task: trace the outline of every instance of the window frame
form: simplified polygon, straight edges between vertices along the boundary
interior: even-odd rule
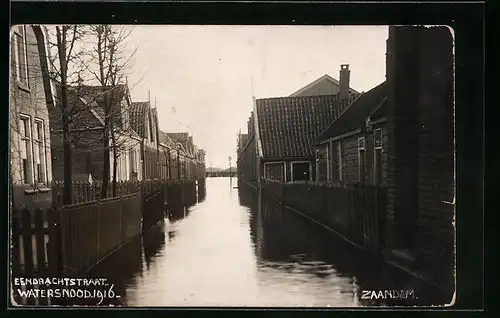
[[[21,144],[25,143],[29,145],[29,149],[26,149],[27,163],[29,165],[27,169],[30,175],[27,183],[26,181],[26,172],[24,171],[23,162],[24,159],[20,153],[21,176],[21,180],[24,185],[33,185],[35,180],[34,171],[34,163],[33,142],[31,122],[31,116],[25,114],[19,113],[19,125],[23,127],[22,129],[24,133],[19,132]],[[29,131],[25,132],[25,127],[27,127]],[[25,126],[25,120],[28,123]]]
[[[40,181],[37,174],[37,178],[36,183],[46,185],[48,184],[48,169],[47,164],[48,166],[47,153],[46,139],[45,128],[45,122],[43,119],[35,117],[34,121],[37,132],[36,134],[38,138],[35,140],[34,135],[32,143],[33,145],[33,154],[34,152],[34,147],[37,146],[38,148],[38,157],[42,157],[43,161],[41,164],[43,171],[44,180]],[[37,124],[41,124],[41,130],[42,136],[39,136],[38,128]],[[40,153],[40,149],[44,150],[43,151],[43,157]],[[33,155],[34,165],[35,166],[36,159]],[[39,172],[37,166],[37,173]]]
[[[303,164],[307,163],[308,164],[308,168],[309,178],[307,181],[312,181],[312,165],[310,161],[303,160],[301,161],[292,161],[290,162],[291,166],[291,171],[290,180],[291,182],[296,181],[294,178],[294,173],[293,175],[294,169],[294,165],[297,164]],[[304,180],[300,180],[298,181],[303,181]]]
[[[11,41],[14,46],[14,62],[15,66],[16,74],[15,78],[17,83],[23,85],[27,88],[29,88],[29,76],[28,65],[27,48],[26,29],[26,25],[19,25],[14,28],[12,36],[13,36],[14,41]],[[24,52],[19,52],[19,46],[18,46],[20,39],[21,41],[22,48]],[[23,72],[21,72],[21,62],[25,66]],[[21,53],[23,61],[22,62],[19,60]],[[22,79],[21,73],[25,76],[25,80]]]
[[[338,171],[339,175],[339,181],[344,181],[343,168],[343,151],[342,142],[340,139],[337,144],[337,154],[339,167]]]
[[[265,162],[264,165],[264,179],[267,179],[277,181],[276,179],[269,179],[269,177],[267,171],[267,167],[269,166],[278,165],[282,165],[283,169],[283,180],[280,181],[284,182],[288,182],[287,181],[286,175],[287,177],[286,162],[284,161],[273,161],[269,162]]]
[[[374,130],[374,149],[379,150],[379,149],[383,149],[383,132],[382,128],[378,128]],[[377,145],[377,134],[380,134],[379,139],[380,137],[380,145]]]
[[[360,183],[364,183],[365,179],[365,174],[366,154],[366,137],[359,137],[357,141],[358,143],[358,164],[357,162],[358,168],[358,180]]]

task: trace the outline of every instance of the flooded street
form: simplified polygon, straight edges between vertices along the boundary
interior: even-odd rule
[[[321,228],[290,211],[284,211],[280,205],[261,196],[250,189],[237,188],[237,181],[233,178],[231,184],[228,178],[207,178],[206,198],[187,210],[185,217],[178,220],[166,220],[162,228],[152,230],[140,239],[134,241],[104,261],[94,273],[115,284],[115,290],[121,297],[119,304],[130,306],[241,306],[264,307],[268,306],[289,307],[301,306],[324,307],[344,307],[370,305],[365,300],[361,300],[361,289],[381,285],[363,266],[363,260],[358,259],[355,252]]]

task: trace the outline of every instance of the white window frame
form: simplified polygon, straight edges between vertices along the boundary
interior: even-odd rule
[[[26,33],[26,29],[25,25],[20,25],[15,27],[13,32],[14,40],[12,44],[14,47],[14,59],[16,71],[16,81],[28,87],[29,87],[28,65],[27,60],[27,46]],[[18,45],[19,38],[17,37],[21,37],[22,41],[22,46],[24,50],[24,53],[22,57],[23,61],[19,61],[19,54],[20,56]],[[24,74],[27,82],[23,82],[21,75],[21,70],[20,66],[22,62],[25,65]],[[22,28],[21,34],[19,28]]]
[[[267,171],[266,166],[270,165],[274,165],[281,164],[283,165],[284,178],[283,182],[287,182],[287,175],[286,162],[284,161],[274,161],[272,162],[268,162],[264,163],[264,179],[267,179]]]
[[[366,143],[366,139],[365,137],[361,137],[359,138],[358,139],[358,178],[359,182],[363,182],[364,180],[364,169],[365,161]],[[363,161],[361,160],[363,155]],[[363,178],[361,178],[362,176],[363,174]],[[363,163],[363,165],[360,164]]]
[[[382,152],[383,152],[383,128],[379,128],[374,130],[374,146],[373,167],[373,180],[374,184],[377,185],[383,184]],[[380,132],[380,145],[376,147],[375,139],[376,141],[376,134]],[[381,169],[379,172],[377,168],[378,168],[379,163],[381,165]],[[379,155],[380,153],[380,157],[379,159]]]
[[[295,164],[297,164],[308,163],[309,173],[309,181],[312,181],[312,165],[310,161],[303,160],[301,161],[291,161],[291,172],[290,181],[295,181],[293,177],[294,165]]]
[[[33,150],[36,145],[38,148],[38,152],[40,152],[40,147],[43,151],[43,164],[41,163],[42,168],[44,173],[44,180],[40,180],[36,179],[37,183],[47,185],[48,181],[48,170],[47,163],[48,165],[47,154],[46,140],[45,127],[45,122],[43,119],[35,117],[35,127],[38,128],[36,124],[41,124],[41,130],[42,136],[39,136],[37,130],[38,139],[33,139]],[[34,158],[33,156],[34,162],[38,159]],[[40,157],[40,153],[38,153],[39,158]],[[35,168],[34,170],[33,168],[33,174],[34,172]],[[38,168],[37,171],[38,173]]]
[[[23,159],[20,154],[21,178],[22,184],[33,184],[35,179],[34,172],[34,161],[33,144],[32,131],[31,116],[23,114],[19,114],[19,126],[23,125],[23,128],[19,127],[24,130],[24,121],[27,121],[28,132],[25,132],[25,135],[20,133],[20,146],[24,146],[25,141],[27,140],[29,145],[29,149],[26,149],[27,160],[29,165],[31,165],[30,174],[30,182],[26,183],[25,180],[25,173],[22,164]],[[27,156],[29,151],[29,157]]]

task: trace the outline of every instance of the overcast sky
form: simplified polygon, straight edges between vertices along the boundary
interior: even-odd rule
[[[128,80],[133,101],[146,101],[150,89],[152,104],[156,98],[160,129],[169,132],[189,131],[198,146],[206,150],[208,166],[224,168],[228,166],[228,156],[232,156],[234,166],[236,159],[236,143],[238,131],[246,132],[246,122],[252,108],[252,77],[253,81],[253,93],[256,98],[287,96],[326,73],[338,79],[340,64],[349,64],[351,71],[351,88],[360,91],[367,91],[385,80],[385,42],[388,36],[388,26],[351,27],[315,26],[136,26],[128,40],[130,45],[138,48]]]

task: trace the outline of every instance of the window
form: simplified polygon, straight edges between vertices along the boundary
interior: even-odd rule
[[[342,143],[340,140],[337,145],[337,149],[338,163],[339,181],[343,181],[344,180],[343,175],[343,158]]]
[[[360,183],[364,183],[365,177],[365,154],[366,156],[365,149],[365,139],[365,137],[358,138],[358,178]]]
[[[377,149],[382,149],[382,129],[379,128],[374,131],[374,148]]]
[[[28,85],[27,55],[26,54],[26,41],[25,26],[18,26],[14,31],[14,33],[11,44],[14,49],[12,53],[12,57],[13,61],[12,70],[16,79],[23,84]]]
[[[135,180],[137,176],[136,156],[136,151],[133,149],[131,150],[130,151],[130,180]]]
[[[46,148],[45,139],[45,135],[44,124],[43,120],[39,119],[35,119],[34,147],[34,153],[36,176],[36,182],[38,183],[47,184],[47,173],[46,175],[47,167]]]
[[[266,163],[265,166],[265,178],[267,179],[281,181],[286,181],[285,178],[285,164],[281,162],[282,163]]]
[[[374,156],[374,183],[375,185],[379,185],[383,183],[382,160],[382,144],[383,146],[382,137],[382,129],[376,129],[374,132],[374,147],[375,151]]]
[[[308,162],[293,162],[291,163],[292,175],[292,181],[309,181],[310,179],[310,163]]]
[[[316,161],[316,167],[317,181],[327,181],[328,179],[328,169],[329,171],[328,162],[328,147],[326,147],[322,149],[318,149],[316,153],[317,160]],[[295,167],[292,168],[295,169]]]
[[[32,153],[31,140],[30,117],[21,115],[20,126],[21,143],[20,144],[20,152],[22,171],[22,178],[24,184],[29,184],[33,183],[33,171],[32,166],[33,162]]]

